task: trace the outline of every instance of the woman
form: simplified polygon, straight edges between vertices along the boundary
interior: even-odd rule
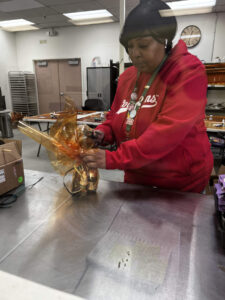
[[[196,57],[187,52],[186,44],[180,40],[176,46],[172,49],[172,41],[175,35],[177,26],[175,17],[162,17],[160,13],[165,9],[169,9],[168,5],[159,0],[143,1],[131,11],[126,20],[120,39],[134,64],[120,76],[117,90],[113,104],[105,122],[96,128],[95,137],[100,142],[117,143],[118,149],[112,152],[100,149],[89,151],[83,155],[83,159],[92,168],[120,169],[125,171],[124,181],[128,183],[149,185],[164,188],[193,192],[202,192],[207,184],[213,167],[213,159],[204,123],[207,86],[207,79],[203,65]]]

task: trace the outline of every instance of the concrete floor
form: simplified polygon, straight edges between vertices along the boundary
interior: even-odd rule
[[[39,157],[37,157],[38,146],[39,146],[36,142],[31,139],[23,134],[17,129],[13,129],[14,136],[13,139],[17,139],[22,140],[22,154],[24,165],[24,169],[36,170],[46,172],[55,172],[49,160],[47,152],[45,148],[41,146],[41,149]],[[99,169],[100,179],[123,182],[124,175],[123,171],[117,170],[107,170]],[[44,130],[45,123],[44,125],[42,125]],[[38,126],[33,126],[38,129]]]

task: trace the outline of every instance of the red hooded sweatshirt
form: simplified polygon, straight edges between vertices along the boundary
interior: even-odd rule
[[[184,191],[201,192],[207,184],[213,167],[213,157],[210,149],[210,145],[204,124],[207,87],[207,78],[204,67],[198,58],[189,53],[184,42],[179,41],[170,54],[147,93],[141,107],[138,111],[131,130],[130,140],[126,141],[125,131],[126,125],[127,108],[137,77],[137,69],[133,66],[129,68],[120,76],[114,101],[106,121],[96,129],[103,131],[105,135],[104,141],[111,143],[116,142],[118,147],[116,151],[111,152],[106,149],[106,169],[120,169],[125,171],[125,183],[141,184]],[[138,82],[138,100],[141,95],[150,77],[150,73],[141,73]]]

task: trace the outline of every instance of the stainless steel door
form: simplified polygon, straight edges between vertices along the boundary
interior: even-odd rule
[[[100,99],[104,102],[105,108],[107,111],[110,107],[110,68],[108,67],[99,67],[97,68],[87,68],[87,93],[88,99]]]

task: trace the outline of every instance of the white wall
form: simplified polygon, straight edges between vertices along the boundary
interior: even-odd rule
[[[187,16],[177,17],[178,24],[178,28],[177,33],[175,38],[175,42],[177,42],[183,29],[184,28],[189,25],[196,25],[200,28],[202,35],[200,43],[192,49],[191,47],[188,51],[195,55],[201,60],[205,62],[210,62],[217,61],[216,57],[225,57],[225,41],[224,37],[225,23],[225,13],[213,13],[211,14],[207,14]],[[224,103],[225,97],[225,90],[208,90],[207,99],[208,97],[208,104],[213,103]]]
[[[4,50],[5,55],[0,54],[0,64],[2,71],[0,77],[0,85],[3,85],[4,93],[8,94],[7,88],[7,72],[9,69],[13,70],[17,67],[16,58],[17,56],[18,69],[22,71],[34,71],[33,64],[33,60],[42,59],[52,59],[80,57],[82,66],[82,77],[83,101],[86,97],[86,67],[91,66],[92,59],[96,56],[100,56],[103,66],[108,66],[111,58],[115,62],[119,60],[119,23],[112,23],[108,24],[75,27],[75,26],[61,28],[57,28],[58,36],[54,37],[50,37],[46,35],[46,30],[20,32],[15,34],[16,44],[13,38],[14,35],[2,32],[0,36],[0,45],[4,45],[3,36],[7,45],[6,50]],[[224,37],[225,19],[225,13],[185,16],[178,17],[178,28],[174,43],[178,41],[182,30],[185,26],[193,24],[200,27],[202,34],[202,38],[199,44],[195,48],[188,50],[198,57],[202,60],[209,62],[213,60],[218,56],[222,57],[225,56],[225,41]],[[47,43],[43,44],[39,42],[45,39]],[[128,61],[127,55],[125,60]]]
[[[177,17],[178,27],[177,33],[174,42],[177,42],[179,39],[182,31],[186,26],[191,25],[195,25],[199,27],[201,31],[202,35],[201,39],[199,43],[196,47],[192,48],[189,49],[189,52],[197,56],[200,60],[204,60],[205,62],[209,62],[212,60],[213,52],[213,47],[215,31],[216,19],[216,14],[212,13],[212,14],[193,15],[187,16],[183,16]]]
[[[215,41],[214,48],[214,53],[213,55],[215,59],[217,56],[221,58],[224,58],[224,63],[225,61],[225,13],[219,13],[218,16],[216,27]]]
[[[18,65],[17,61],[16,46],[15,34],[14,33],[10,33],[0,30],[0,86],[2,90],[2,94],[5,96],[7,108],[11,110],[11,98],[9,90],[8,79],[8,71],[13,71],[17,70],[17,65]]]
[[[103,66],[109,66],[110,60],[117,61],[119,56],[119,43],[118,39],[119,33],[119,23],[110,23],[112,24],[86,26],[80,27],[67,27],[56,29],[58,35],[54,37],[50,37],[46,35],[47,30],[43,30],[28,32],[21,32],[16,34],[16,41],[18,61],[18,66],[21,71],[34,71],[33,60],[39,59],[68,58],[81,58],[82,74],[83,101],[86,97],[86,68],[91,66],[92,60],[94,57],[99,56]],[[42,40],[46,40],[47,43],[41,44]]]

